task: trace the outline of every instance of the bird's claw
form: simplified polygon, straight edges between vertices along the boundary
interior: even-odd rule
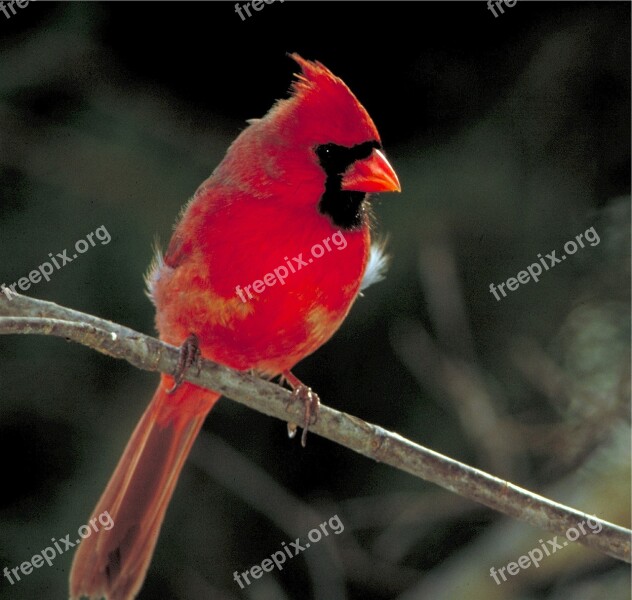
[[[301,438],[301,446],[306,447],[306,440],[309,427],[317,422],[320,405],[320,398],[310,387],[300,384],[294,388],[291,397],[287,404],[287,408],[296,401],[300,401],[304,407],[304,411],[303,432]],[[289,438],[293,439],[296,435],[298,425],[290,421],[287,425]]]
[[[201,368],[201,352],[199,346],[199,341],[196,335],[192,333],[184,340],[180,348],[180,353],[178,363],[175,371],[173,375],[174,381],[174,385],[166,393],[170,395],[176,391],[184,381],[184,377],[190,368],[196,364],[198,375]]]

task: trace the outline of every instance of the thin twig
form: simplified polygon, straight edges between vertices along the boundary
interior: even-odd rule
[[[602,526],[600,533],[579,536],[578,542],[622,561],[630,562],[630,546],[632,531],[555,502],[416,444],[400,436],[348,414],[321,405],[318,422],[310,428],[313,432],[375,460],[385,463],[512,517],[557,534],[565,535],[568,529],[590,518]],[[77,342],[112,357],[124,359],[140,369],[173,373],[178,361],[178,349],[153,338],[114,323],[51,303],[13,294],[11,301],[0,293],[0,334],[34,334],[53,335]],[[216,391],[259,412],[286,421],[301,422],[303,405],[289,403],[292,394],[281,387],[249,374],[237,372],[204,359],[199,375],[193,369],[184,377],[190,382]]]

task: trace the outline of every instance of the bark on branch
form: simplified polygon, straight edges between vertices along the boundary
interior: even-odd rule
[[[588,518],[587,514],[557,503],[414,443],[394,433],[350,415],[322,405],[317,423],[310,428],[312,432],[375,460],[385,463],[493,509],[542,529],[561,535]],[[178,349],[151,337],[114,323],[51,303],[19,295],[8,298],[0,293],[0,334],[30,334],[53,335],[77,342],[115,358],[123,359],[139,369],[174,373],[178,360]],[[229,398],[262,413],[286,421],[302,423],[303,405],[288,405],[291,393],[280,386],[246,373],[237,372],[204,359],[199,376],[193,368],[185,378],[191,382],[216,391]],[[629,563],[632,531],[594,517],[589,517],[603,526],[600,534],[581,535],[576,541],[600,552]]]

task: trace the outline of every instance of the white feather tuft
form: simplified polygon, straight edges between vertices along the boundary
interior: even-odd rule
[[[385,252],[386,241],[373,243],[370,248],[369,259],[361,282],[360,291],[362,291],[371,285],[380,282],[385,278],[385,273],[388,267],[390,259]]]
[[[155,251],[154,256],[146,274],[145,273],[146,294],[155,305],[153,295],[155,284],[159,280],[164,264],[164,260],[162,252],[158,246],[157,241],[155,244]]]

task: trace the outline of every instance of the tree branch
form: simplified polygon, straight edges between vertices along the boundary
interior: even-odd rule
[[[414,443],[397,434],[325,406],[321,406],[318,422],[309,428],[312,432],[375,460],[385,463],[505,514],[559,535],[565,535],[568,529],[589,518],[587,514],[557,503]],[[153,338],[114,323],[51,303],[19,295],[8,297],[0,293],[0,334],[37,334],[58,336],[71,340],[113,357],[123,359],[139,369],[171,373],[175,371],[179,354],[178,349]],[[298,423],[302,422],[303,405],[288,403],[292,394],[280,386],[246,373],[237,372],[204,359],[199,375],[191,370],[184,379],[201,386],[214,390],[231,399],[272,417]],[[601,532],[578,536],[577,542],[622,561],[630,562],[630,546],[632,531],[593,517],[589,517],[603,528]]]

